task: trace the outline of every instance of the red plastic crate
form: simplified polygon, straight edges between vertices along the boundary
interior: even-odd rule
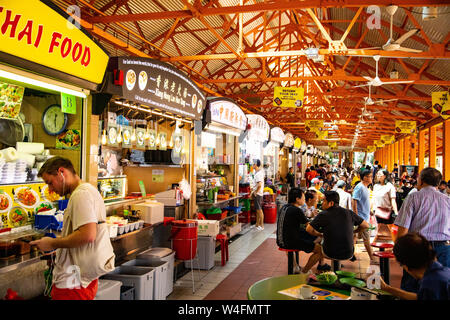
[[[250,211],[244,211],[240,213],[238,217],[239,217],[239,222],[242,223],[250,223],[251,220],[250,215]]]
[[[226,218],[228,213],[228,211],[224,210],[226,211],[224,211],[220,214],[205,214],[205,217],[209,220],[221,220]]]

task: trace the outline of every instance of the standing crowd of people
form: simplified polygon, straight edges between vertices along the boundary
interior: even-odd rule
[[[403,299],[421,299],[450,300],[450,182],[442,181],[442,174],[435,168],[425,168],[419,173],[408,174],[404,172],[400,173],[396,164],[392,173],[381,167],[376,160],[372,166],[368,165],[355,169],[323,164],[309,167],[305,173],[307,189],[291,187],[288,194],[288,204],[282,207],[278,213],[277,236],[277,246],[287,249],[297,249],[311,254],[304,267],[295,266],[296,273],[310,273],[313,266],[319,262],[317,272],[329,271],[330,267],[324,263],[323,259],[356,261],[354,251],[356,239],[362,239],[371,264],[380,264],[372,252],[370,231],[374,225],[378,226],[376,238],[371,241],[377,241],[382,226],[388,226],[384,230],[398,229],[396,239],[389,238],[395,241],[393,253],[404,270],[400,288],[393,288],[381,280],[382,289]]]

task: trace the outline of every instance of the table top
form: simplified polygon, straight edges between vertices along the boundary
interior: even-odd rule
[[[287,275],[285,276],[273,277],[264,279],[259,281],[255,283],[249,288],[247,292],[247,296],[249,300],[299,300],[297,299],[277,292],[304,283],[304,281],[302,281],[299,275]],[[350,291],[347,290],[333,289],[332,291],[350,296]],[[323,286],[314,285],[315,286],[321,288]]]
[[[376,243],[371,243],[371,246],[379,248],[393,248],[394,245],[390,243],[374,242]]]

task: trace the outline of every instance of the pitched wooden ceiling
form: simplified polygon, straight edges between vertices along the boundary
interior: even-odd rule
[[[380,29],[369,29],[367,23],[374,15],[366,9],[372,4],[361,0],[270,1],[252,0],[51,0],[65,10],[75,3],[81,10],[81,24],[113,55],[131,55],[155,58],[171,63],[188,74],[207,94],[231,97],[237,101],[246,112],[263,115],[271,125],[277,126],[317,146],[327,146],[328,141],[338,141],[339,149],[364,149],[383,134],[394,134],[395,120],[415,120],[419,126],[436,118],[431,109],[431,92],[447,90],[450,85],[449,72],[450,6],[442,0],[380,0],[371,1],[381,9]],[[276,86],[302,86],[306,89],[303,109],[273,107],[273,91]],[[413,27],[420,30],[404,42],[403,47],[423,50],[418,53],[381,50],[381,46],[388,41],[390,32],[390,16],[384,7],[393,3],[399,6],[393,18],[393,39],[397,39]],[[403,84],[386,84],[371,87],[371,99],[395,100],[365,106],[365,98],[369,96],[368,87],[353,87],[367,83],[366,75],[374,79],[376,66],[374,56],[380,56],[378,71],[380,80],[384,82],[406,80],[414,82]],[[304,124],[305,119],[323,119],[329,131],[329,140],[317,140],[314,134],[305,131]],[[423,6],[437,6],[437,18],[427,21],[422,20],[421,12]],[[314,61],[303,51],[312,47],[317,48],[324,61]],[[390,71],[398,71],[398,80],[390,79]],[[359,134],[355,138],[355,131],[359,128]]]

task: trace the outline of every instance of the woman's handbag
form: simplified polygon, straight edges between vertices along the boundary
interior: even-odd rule
[[[391,216],[391,212],[392,212],[390,208],[387,208],[377,207],[374,212],[375,212],[375,216],[382,219],[388,220]]]

